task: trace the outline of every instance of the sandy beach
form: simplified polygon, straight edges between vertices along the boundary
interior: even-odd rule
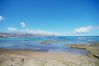
[[[98,60],[94,58],[89,57],[84,55],[76,54],[68,53],[66,52],[67,53],[61,52],[55,52],[51,51],[47,52],[38,52],[40,51],[36,52],[38,51],[24,50],[12,50],[4,49],[0,49],[0,66],[99,66],[97,65],[98,61]]]
[[[99,66],[99,0],[0,0],[0,66]]]

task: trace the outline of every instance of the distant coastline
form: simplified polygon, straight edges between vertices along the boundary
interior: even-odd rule
[[[29,37],[42,36],[55,36],[57,35],[51,34],[35,34],[23,33],[0,33],[0,37]]]

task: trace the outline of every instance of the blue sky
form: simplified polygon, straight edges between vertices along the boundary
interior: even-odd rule
[[[72,36],[78,35],[83,36],[99,36],[99,1],[97,0],[0,0],[0,32],[22,32],[35,33],[50,34],[54,34]]]

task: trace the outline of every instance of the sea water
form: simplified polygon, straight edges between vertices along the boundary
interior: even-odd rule
[[[85,50],[75,48],[71,48],[67,45],[72,44],[90,44],[92,42],[99,42],[99,37],[97,36],[44,36],[46,37],[42,36],[44,37],[14,37],[0,38],[0,48],[11,49],[25,49],[29,50],[42,51],[49,51],[64,52],[69,52],[76,53],[85,54],[86,53]]]

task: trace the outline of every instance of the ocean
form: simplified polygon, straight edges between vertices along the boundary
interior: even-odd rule
[[[69,44],[89,44],[93,42],[99,42],[99,36],[46,36],[44,37],[14,37],[0,38],[0,48],[9,49],[24,49],[38,51],[44,51],[42,52],[51,51],[55,51],[60,52],[58,51],[63,52],[70,52],[84,54],[86,53],[85,50],[72,48],[68,47]]]

